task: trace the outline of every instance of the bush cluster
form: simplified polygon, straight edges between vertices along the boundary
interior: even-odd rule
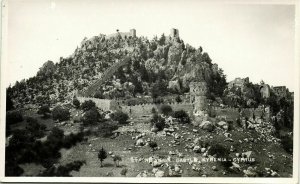
[[[157,114],[153,114],[152,119],[150,121],[152,126],[155,126],[158,130],[159,131],[163,130],[165,127],[166,126],[165,119],[160,116]]]
[[[129,119],[129,116],[125,113],[121,111],[117,111],[117,112],[110,114],[111,119],[115,121],[118,121],[120,125],[121,124],[127,124],[127,120]]]
[[[189,123],[191,122],[190,118],[188,114],[188,113],[183,110],[178,110],[180,111],[175,111],[174,114],[174,118],[176,118],[179,122],[180,123],[184,124]]]
[[[53,109],[52,114],[52,116],[54,120],[63,121],[69,120],[70,118],[70,114],[69,109],[65,108],[61,106],[57,106]]]
[[[23,116],[21,112],[19,111],[8,111],[10,112],[6,112],[6,121],[8,125],[14,124],[20,122],[24,121],[23,120]]]

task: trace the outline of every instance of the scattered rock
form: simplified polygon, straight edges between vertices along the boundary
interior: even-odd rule
[[[136,145],[139,146],[143,146],[145,144],[143,139],[139,139],[136,141]]]
[[[212,170],[215,171],[217,171],[217,167],[216,166],[212,166]]]
[[[204,153],[206,150],[206,148],[201,148],[201,153]]]
[[[252,153],[252,151],[249,151],[242,153],[242,157],[246,158],[244,157],[249,158],[250,158]]]
[[[224,132],[224,136],[228,138],[232,137],[232,134],[226,132],[225,134]]]
[[[221,122],[218,122],[218,126],[225,130],[228,130],[229,127],[227,122],[223,121],[219,121]]]
[[[202,129],[209,131],[212,131],[214,128],[214,126],[212,122],[208,121],[203,121],[200,125],[199,127]]]
[[[165,175],[164,171],[160,170],[159,170],[155,172],[155,177],[163,177]]]
[[[195,146],[193,149],[194,152],[199,153],[201,152],[201,150],[200,146]]]
[[[249,166],[247,170],[243,170],[245,176],[248,177],[254,177],[258,174],[256,173],[254,168],[250,166],[250,168]]]

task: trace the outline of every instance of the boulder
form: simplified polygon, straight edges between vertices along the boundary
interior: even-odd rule
[[[201,148],[201,153],[204,153],[206,150],[206,148]]]
[[[158,132],[158,128],[156,127],[152,127],[151,130],[151,132],[157,133]]]
[[[174,168],[175,173],[176,172],[179,172],[180,170],[180,165],[178,165],[176,164]]]
[[[164,171],[160,170],[159,170],[155,172],[155,177],[163,177],[165,175]]]
[[[242,153],[242,157],[250,158],[252,154],[252,151],[249,151]]]
[[[225,135],[224,136],[228,138],[232,137],[232,134],[231,134],[227,132],[223,134]]]
[[[163,163],[159,160],[155,160],[152,162],[152,166],[155,167],[160,167]]]
[[[193,149],[194,152],[199,153],[201,152],[201,150],[200,146],[195,146]]]
[[[179,139],[181,137],[177,132],[174,136],[175,139]]]
[[[243,170],[245,176],[248,177],[253,177],[257,176],[257,173],[256,173],[254,168],[250,166],[250,168],[249,166],[247,170]]]
[[[139,146],[143,146],[145,144],[143,139],[139,139],[136,141],[136,145]]]
[[[209,131],[212,131],[214,128],[214,124],[212,122],[208,121],[203,121],[200,125],[199,127],[202,129]]]
[[[217,123],[219,127],[220,127],[225,130],[228,130],[229,126],[227,122],[223,121],[221,121]]]
[[[217,171],[217,167],[216,166],[212,166],[212,170],[215,171]]]
[[[234,162],[232,162],[232,167],[231,165],[230,169],[236,172],[239,172],[241,169],[240,165]]]

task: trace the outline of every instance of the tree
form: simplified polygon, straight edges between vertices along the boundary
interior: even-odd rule
[[[64,121],[69,120],[70,116],[70,114],[69,109],[65,108],[61,106],[57,106],[53,109],[52,114],[52,116],[54,120]]]
[[[49,105],[44,105],[40,107],[37,113],[40,114],[42,114],[44,118],[45,118],[49,117],[49,113],[51,113]]]
[[[7,112],[6,115],[6,120],[7,124],[14,124],[20,122],[24,121],[23,120],[23,116],[21,112],[19,111],[9,111],[11,112]]]
[[[94,107],[92,108],[84,113],[84,114],[81,120],[82,120],[83,124],[86,125],[91,125],[97,123],[101,118],[102,120],[102,117],[98,111],[96,107]]]
[[[84,101],[81,105],[81,109],[82,107],[83,111],[87,111],[95,107],[96,107],[95,101],[94,103],[92,100],[86,100],[88,101]]]
[[[12,110],[14,107],[13,102],[10,96],[7,94],[6,97],[6,111]]]
[[[98,159],[100,160],[101,166],[102,167],[103,167],[102,162],[105,161],[103,160],[107,158],[107,154],[106,150],[103,149],[103,147],[99,150],[98,155]]]
[[[165,44],[165,42],[166,38],[164,34],[162,34],[158,42],[160,44],[158,45],[162,45],[161,46]]]
[[[175,111],[174,114],[174,118],[178,119],[179,122],[184,124],[186,123],[190,123],[190,119],[188,113],[183,110],[178,110],[180,111]]]
[[[165,125],[165,119],[160,116],[159,115],[155,113],[150,121],[153,127],[153,124],[158,130],[159,131],[164,129]]]
[[[153,152],[157,146],[157,143],[153,141],[152,140],[149,144],[149,146],[152,150]]]
[[[73,105],[76,106],[74,107],[78,109],[80,106],[80,101],[76,98],[73,99]]]
[[[160,108],[160,109],[163,115],[164,114],[166,116],[170,115],[172,112],[173,111],[171,106],[169,105],[163,104]]]
[[[182,100],[179,95],[178,96],[177,95],[175,99],[177,103],[183,102],[182,101]]]
[[[115,163],[116,167],[119,167],[119,162],[123,160],[122,159],[119,155],[116,155],[113,159],[113,160]]]
[[[129,119],[129,116],[125,113],[121,111],[118,111],[110,115],[111,119],[115,121],[118,121],[120,125],[121,124],[126,124],[128,119]]]

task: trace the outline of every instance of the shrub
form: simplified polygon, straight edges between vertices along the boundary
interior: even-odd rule
[[[14,124],[20,122],[24,121],[23,120],[23,116],[21,112],[19,111],[9,111],[11,112],[7,112],[6,115],[6,122],[9,124]]]
[[[62,143],[63,147],[67,148],[71,148],[74,144],[75,146],[77,142],[81,142],[83,140],[84,136],[84,134],[80,132],[80,133],[75,134],[71,133],[70,135],[64,137],[63,141]]]
[[[155,148],[157,147],[157,143],[153,141],[152,141],[149,143],[149,147],[154,151]]]
[[[175,99],[177,103],[183,102],[182,101],[182,100],[179,95],[178,96],[177,95]]]
[[[208,153],[211,155],[216,155],[217,158],[227,158],[230,152],[230,150],[229,149],[224,147],[223,145],[216,143],[218,144],[213,144],[209,150]]]
[[[81,119],[84,124],[85,125],[89,125],[96,124],[101,118],[101,116],[97,109],[94,107],[92,108],[85,112],[85,113],[82,118],[83,119]]]
[[[183,110],[178,110],[180,111],[175,111],[174,114],[174,118],[178,119],[179,122],[184,124],[186,123],[190,123],[191,121],[188,114]]]
[[[165,119],[158,115],[159,114],[154,114],[151,120],[150,119],[152,126],[154,125],[158,130],[159,131],[163,130],[165,126]]]
[[[76,98],[73,99],[73,105],[76,106],[74,107],[78,109],[80,106],[80,101]]]
[[[152,115],[153,114],[157,113],[155,108],[153,107],[151,110]]]
[[[116,155],[113,159],[114,163],[115,161],[116,167],[119,167],[119,162],[123,160],[122,159],[119,155]]]
[[[40,107],[37,113],[40,114],[42,114],[44,118],[47,118],[49,116],[48,113],[51,113],[49,105],[44,105]]]
[[[14,161],[7,161],[6,159],[5,164],[5,176],[19,176],[25,171]]]
[[[121,111],[117,111],[117,112],[111,114],[110,116],[112,120],[120,122],[118,123],[120,124],[126,124],[128,119],[129,119],[129,116],[125,113]]]
[[[69,109],[65,108],[61,106],[56,106],[53,110],[52,112],[52,116],[54,120],[65,121],[70,119],[70,114]]]
[[[74,161],[65,165],[61,165],[57,167],[53,166],[47,169],[40,174],[38,175],[41,176],[71,176],[70,173],[70,172],[74,170],[75,171],[79,171],[82,165],[85,164],[85,161],[81,161],[75,160],[77,161]]]
[[[102,93],[98,91],[97,91],[94,96],[94,98],[103,99],[104,97]]]
[[[127,168],[123,168],[120,173],[122,176],[126,176],[128,169]]]
[[[286,151],[288,153],[292,154],[293,152],[293,138],[289,136],[285,136],[281,139],[281,143],[283,147]]]
[[[96,107],[95,101],[94,103],[92,100],[87,100],[89,101],[86,101],[81,104],[81,108],[85,111],[87,111],[91,109]]]
[[[160,108],[162,114],[166,115],[164,116],[170,115],[172,111],[173,111],[171,106],[163,104]]]
[[[99,123],[98,129],[97,127],[96,132],[94,132],[97,136],[104,137],[109,137],[113,135],[113,131],[117,129],[118,127],[116,123],[108,122],[104,122],[100,124]]]
[[[37,119],[36,119],[32,117],[27,117],[26,129],[30,132],[33,137],[41,138],[42,137],[45,135],[46,126],[44,124],[40,124]]]

